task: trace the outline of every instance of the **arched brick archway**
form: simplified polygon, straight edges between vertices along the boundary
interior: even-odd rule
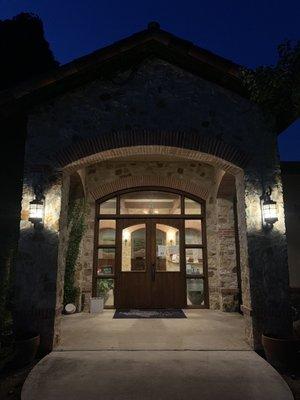
[[[134,130],[130,131],[117,131],[98,135],[94,137],[80,141],[69,146],[56,153],[54,157],[57,167],[62,168],[66,167],[70,170],[78,169],[82,166],[87,165],[107,159],[114,159],[120,157],[126,157],[135,154],[145,155],[150,154],[173,156],[180,158],[192,159],[209,163],[213,163],[225,170],[232,173],[237,173],[238,169],[243,169],[247,164],[251,156],[237,147],[231,145],[216,137],[201,135],[193,135],[189,132],[180,131]]]
[[[152,186],[165,188],[169,188],[177,190],[188,193],[205,200],[207,199],[209,192],[209,188],[204,186],[196,185],[186,180],[181,180],[174,178],[167,178],[155,176],[136,176],[134,177],[128,177],[124,179],[119,179],[112,182],[101,185],[96,188],[97,189],[91,191],[92,198],[96,200],[118,191],[129,188],[135,188],[139,187]]]
[[[246,229],[244,215],[243,169],[247,164],[250,158],[249,156],[219,140],[209,140],[205,141],[203,137],[196,143],[185,143],[180,138],[180,133],[174,134],[166,133],[167,141],[162,139],[165,131],[156,136],[156,143],[149,139],[150,133],[142,132],[143,144],[139,141],[129,146],[128,140],[119,140],[125,134],[115,138],[116,144],[109,138],[106,143],[101,143],[101,137],[76,144],[64,150],[57,156],[56,161],[66,177],[78,170],[84,181],[84,168],[103,161],[123,161],[127,159],[132,160],[148,160],[152,158],[166,160],[190,161],[213,165],[218,169],[233,175],[238,185],[237,195],[241,210],[240,219],[240,241],[242,245],[246,242]],[[91,197],[94,201],[109,194],[129,187],[148,186],[155,186],[168,187],[180,190],[208,201],[210,191],[208,187],[193,184],[187,180],[179,179],[168,180],[151,176],[143,176],[135,176],[118,179],[109,183],[101,184],[90,192]],[[247,245],[245,245],[241,257],[241,262],[244,276],[248,276],[247,259]],[[251,309],[248,280],[244,279],[245,285],[242,291],[245,295],[244,304]],[[64,263],[63,248],[61,248],[58,266],[59,275],[63,275]],[[63,281],[58,281],[57,304],[61,304],[61,298]],[[66,229],[62,226],[60,237],[64,238]],[[56,335],[59,331],[59,314],[56,325]],[[67,205],[62,201],[61,208],[67,210]],[[247,329],[251,330],[251,322],[246,322]],[[94,212],[90,213],[94,219]],[[165,144],[156,144],[161,141]],[[251,332],[246,334],[251,337]]]

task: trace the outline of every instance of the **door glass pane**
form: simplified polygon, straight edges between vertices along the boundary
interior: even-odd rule
[[[202,249],[193,248],[187,248],[186,251],[186,274],[189,275],[198,275],[203,274],[203,253]]]
[[[112,198],[100,204],[100,214],[116,214],[116,208],[117,200],[116,198]]]
[[[188,280],[187,278],[187,305],[193,305],[195,306],[204,305],[204,288],[203,279],[193,279],[189,278]]]
[[[146,271],[146,224],[138,224],[126,228],[122,230],[122,266],[121,270],[125,272],[128,271]]]
[[[197,214],[201,214],[201,204],[193,200],[188,198],[184,198],[184,202],[185,214],[191,214],[189,215]]]
[[[174,214],[180,214],[181,210],[180,203],[180,196],[176,194],[172,193],[156,191],[140,191],[138,192],[128,193],[120,196],[120,210],[121,214]]]
[[[156,272],[180,272],[180,257],[179,234],[179,230],[174,227],[162,224],[156,224]]]
[[[115,249],[113,248],[100,248],[102,249],[98,249],[98,257],[97,270],[97,274],[98,276],[102,275],[113,274],[114,273],[115,259]]]
[[[105,306],[113,306],[114,304],[114,280],[112,279],[98,279],[97,282],[97,296],[99,297],[103,297]]]
[[[197,245],[202,244],[202,229],[201,220],[185,220],[185,243],[190,245],[193,244]]]
[[[114,245],[115,243],[116,229],[116,221],[114,220],[103,220],[99,221],[99,245]]]

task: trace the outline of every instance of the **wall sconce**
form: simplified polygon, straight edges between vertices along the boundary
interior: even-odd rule
[[[269,187],[269,189],[265,191],[261,197],[262,216],[263,222],[263,226],[267,229],[272,229],[274,224],[277,220],[278,222],[276,201],[273,201],[271,198],[272,189]]]
[[[40,228],[43,226],[44,212],[44,196],[40,193],[39,193],[35,195],[35,199],[33,200],[29,203],[29,216],[28,220],[33,223],[35,228]]]

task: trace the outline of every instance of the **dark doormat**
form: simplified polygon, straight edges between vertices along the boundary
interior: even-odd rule
[[[113,318],[116,319],[147,319],[172,318],[174,319],[187,318],[184,312],[180,309],[159,309],[149,310],[133,309],[130,309],[126,310],[116,310],[114,315]]]

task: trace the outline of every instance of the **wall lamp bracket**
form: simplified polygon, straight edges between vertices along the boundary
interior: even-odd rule
[[[264,229],[269,230],[273,228],[274,222],[275,224],[278,220],[277,205],[276,201],[272,200],[271,198],[272,190],[270,186],[267,190],[265,190],[260,198],[261,202],[262,220],[262,224]]]
[[[35,197],[29,204],[29,216],[28,220],[33,224],[35,229],[39,229],[39,230],[43,228],[44,215],[45,207],[45,198],[40,187],[38,186],[34,188]]]

